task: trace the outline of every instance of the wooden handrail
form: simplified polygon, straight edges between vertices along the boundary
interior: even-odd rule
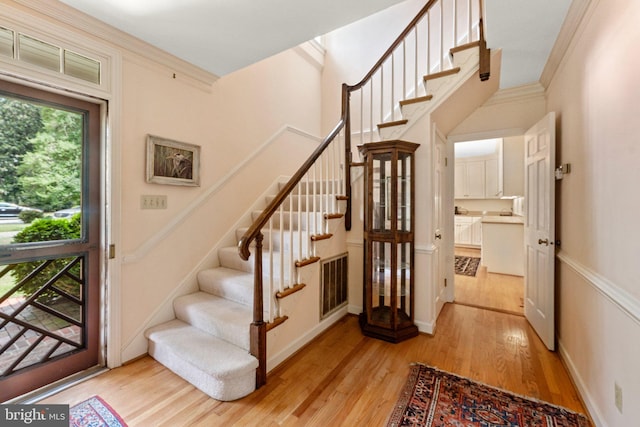
[[[249,248],[251,243],[260,233],[262,229],[303,177],[343,128],[345,123],[342,118],[338,124],[328,136],[323,141],[280,191],[248,229],[240,240],[238,245],[240,257],[244,260],[248,260],[250,256],[250,252]]]
[[[429,0],[425,6],[420,10],[416,16],[396,39],[371,69],[360,82],[354,85],[348,86],[350,92],[361,88],[367,82],[392,54],[394,50],[398,47],[423,17],[431,8],[434,4],[442,0]]]

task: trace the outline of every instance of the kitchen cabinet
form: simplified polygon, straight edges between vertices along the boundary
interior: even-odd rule
[[[481,223],[482,217],[476,216],[466,216],[456,215],[454,223],[454,241],[457,246],[465,246],[480,247],[482,244],[482,228]]]
[[[478,199],[485,198],[485,161],[466,161],[462,162],[456,162],[455,169],[455,198],[465,198]]]
[[[503,180],[504,182],[502,141],[496,145],[495,151],[485,155],[469,157],[456,157],[455,162],[455,172],[454,193],[455,199],[484,199],[499,198],[503,196]]]
[[[485,198],[489,199],[492,198],[499,198],[503,196],[503,178],[502,163],[497,158],[493,159],[485,160]]]

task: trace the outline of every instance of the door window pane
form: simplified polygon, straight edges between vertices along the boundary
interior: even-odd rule
[[[9,96],[3,96],[0,92],[0,246],[32,244],[36,242],[43,242],[82,239],[81,207],[82,203],[82,166],[84,130],[82,113],[58,108],[52,105],[41,104]]]

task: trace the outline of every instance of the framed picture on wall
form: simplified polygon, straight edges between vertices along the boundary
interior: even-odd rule
[[[147,135],[147,154],[146,181],[150,183],[190,186],[200,186],[200,146],[168,139],[152,135]]]

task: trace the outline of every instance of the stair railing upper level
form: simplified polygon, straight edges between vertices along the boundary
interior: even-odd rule
[[[378,140],[378,126],[394,122],[401,118],[400,101],[418,100],[428,94],[424,76],[445,71],[453,66],[450,50],[453,48],[483,41],[482,20],[482,5],[480,0],[430,0],[360,82],[347,88],[350,102],[347,124],[349,128],[349,135],[355,143],[362,144]]]
[[[399,115],[400,101],[427,95],[422,76],[443,71],[450,66],[449,49],[476,42],[480,49],[480,75],[482,80],[487,80],[489,63],[482,25],[483,0],[429,0],[400,35],[359,83],[342,87],[342,109],[339,122],[252,224],[239,242],[239,253],[244,260],[248,260],[254,244],[254,295],[253,322],[251,326],[251,352],[261,362],[256,377],[257,388],[266,382],[266,314],[270,323],[280,316],[278,304],[274,300],[274,293],[296,285],[297,267],[315,260],[314,246],[309,243],[315,237],[327,234],[327,219],[339,216],[340,200],[346,200],[345,227],[349,230],[351,226],[351,191],[352,139],[360,145],[377,139],[377,125],[395,121]],[[269,238],[264,243],[265,233]]]

